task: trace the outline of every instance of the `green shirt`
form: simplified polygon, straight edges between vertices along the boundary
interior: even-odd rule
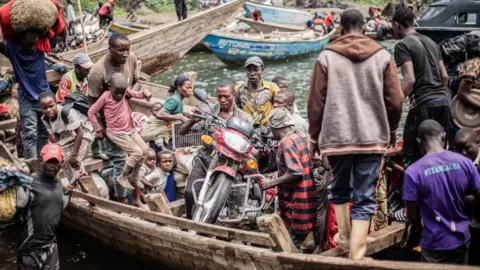
[[[182,114],[184,111],[182,99],[180,94],[179,95],[178,90],[166,99],[163,105],[164,108],[166,112],[173,115],[178,114]]]

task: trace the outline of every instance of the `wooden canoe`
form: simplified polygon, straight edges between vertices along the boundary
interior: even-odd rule
[[[76,191],[74,197],[62,216],[62,222],[67,226],[99,240],[108,246],[144,259],[156,261],[164,267],[172,269],[340,269],[404,269],[423,270],[430,269],[445,270],[456,269],[460,270],[475,269],[474,267],[390,261],[356,261],[335,256],[346,254],[335,250],[330,252],[331,256],[299,254],[294,250],[287,231],[278,215],[268,215],[257,218],[261,232],[247,231],[196,222],[168,214],[153,212],[106,200]],[[396,224],[371,234],[373,241],[367,246],[367,254],[371,254],[396,242],[401,234],[403,224]],[[173,213],[178,206],[175,202],[169,204]],[[185,230],[194,230],[202,235],[193,234]],[[90,205],[81,199],[89,200]]]
[[[278,23],[287,24],[293,24],[303,26],[307,23],[307,21],[313,19],[313,15],[307,12],[299,10],[294,9],[277,7],[250,2],[246,2],[244,6],[244,11],[245,9],[248,18],[252,18],[252,14],[255,9],[258,9],[261,13],[262,19],[266,22]]]
[[[241,17],[237,17],[237,19],[241,22],[243,22],[250,26],[250,28],[251,28],[259,32],[268,33],[270,33],[274,31],[287,32],[305,31],[305,26],[295,25],[289,24],[285,24],[269,22],[256,21],[250,18]]]
[[[141,31],[146,30],[151,28],[151,26],[137,23],[121,22],[117,22],[117,21],[112,23],[109,30],[114,33],[121,33],[126,35],[130,35]]]
[[[230,2],[208,10],[204,12],[200,12],[185,20],[167,25],[161,25],[130,35],[131,49],[142,63],[142,71],[150,75],[158,73],[166,69],[182,57],[194,46],[198,43],[208,34],[214,29],[218,28],[226,19],[236,12],[242,5],[245,0],[235,0]],[[103,56],[108,53],[108,40],[104,40],[88,46],[89,55],[92,61],[96,62]],[[61,60],[70,64],[78,53],[85,53],[84,48],[65,52],[58,55]],[[0,63],[9,63],[7,59],[3,56],[4,60],[0,59]]]

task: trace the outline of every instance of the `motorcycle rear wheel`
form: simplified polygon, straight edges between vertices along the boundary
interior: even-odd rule
[[[196,204],[194,208],[195,212],[193,216],[195,221],[201,221],[199,222],[214,224],[217,220],[217,219],[229,196],[231,188],[233,181],[230,176],[229,176],[224,173],[218,173],[215,178],[213,184],[207,192],[204,205],[212,204],[209,212],[202,208],[200,214],[195,213],[201,209]],[[211,201],[218,190],[219,194],[216,202]]]

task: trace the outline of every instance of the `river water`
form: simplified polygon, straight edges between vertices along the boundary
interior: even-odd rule
[[[166,269],[162,265],[143,262],[134,257],[123,254],[103,245],[98,241],[90,238],[61,226],[58,233],[59,248],[61,265],[61,269],[115,269],[119,270],[136,269]],[[215,87],[223,80],[237,81],[246,79],[243,67],[230,67],[224,64],[211,53],[189,53],[164,73],[152,78],[152,82],[169,85],[176,76],[189,71],[194,71],[198,73],[196,87],[204,89],[214,96]],[[318,53],[315,53],[302,58],[274,63],[266,63],[264,79],[270,80],[275,76],[281,76],[289,80],[289,86],[296,94],[297,106],[302,114],[306,116],[306,103],[313,65]],[[0,270],[16,269],[15,258],[16,239],[19,233],[14,230],[2,231],[0,225]],[[377,258],[396,260],[402,260],[402,251],[393,248],[385,251]],[[394,43],[389,41],[381,43],[387,50],[392,51]],[[404,119],[408,105],[404,107]]]

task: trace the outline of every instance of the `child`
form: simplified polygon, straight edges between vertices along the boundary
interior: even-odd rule
[[[145,187],[145,194],[163,192],[166,185],[167,179],[169,172],[165,173],[164,171],[157,167],[157,157],[155,152],[151,147],[148,151],[147,156],[144,163],[140,169],[139,176],[140,180]]]
[[[164,190],[166,196],[169,202],[175,201],[176,199],[176,188],[174,179],[174,175],[172,171],[173,167],[174,159],[173,153],[165,150],[158,153],[159,166],[162,172],[162,174],[166,176],[166,184]]]
[[[104,138],[103,130],[97,119],[96,114],[102,110],[105,116],[106,126],[106,134],[111,141],[129,154],[129,155],[121,176],[116,179],[119,184],[125,188],[130,189],[134,188],[125,180],[128,178],[135,188],[133,196],[133,204],[136,206],[147,207],[140,200],[141,189],[143,186],[138,178],[139,171],[148,151],[148,147],[136,130],[132,116],[131,110],[126,97],[139,98],[144,98],[148,101],[151,97],[151,93],[146,91],[140,92],[129,89],[127,79],[120,73],[114,73],[111,78],[111,91],[105,91],[95,103],[90,108],[88,114],[89,118],[93,125],[95,132],[95,136],[100,139]]]
[[[42,92],[39,96],[40,107],[43,115],[42,120],[48,131],[51,137],[51,141],[54,141],[62,147],[66,158],[64,160],[61,165],[67,179],[71,182],[74,178],[76,170],[81,170],[81,163],[84,159],[89,149],[94,138],[93,133],[93,128],[87,117],[75,109],[73,108],[69,109],[68,114],[68,121],[66,124],[60,115],[64,106],[57,104],[55,96],[52,92],[48,91],[46,92]]]

